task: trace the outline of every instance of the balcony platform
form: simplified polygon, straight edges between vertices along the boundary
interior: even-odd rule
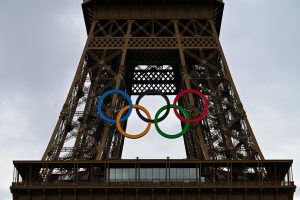
[[[173,199],[257,199],[292,200],[295,189],[292,172],[292,160],[277,160],[241,161],[212,161],[181,159],[116,159],[112,160],[86,161],[14,161],[14,179],[11,188],[15,200],[28,199],[32,200],[39,199],[67,199],[79,200],[92,199]]]

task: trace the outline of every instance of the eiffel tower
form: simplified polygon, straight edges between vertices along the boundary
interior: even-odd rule
[[[149,1],[135,0],[84,0],[82,6],[88,37],[72,84],[48,145],[40,161],[14,161],[14,176],[11,190],[14,200],[84,200],[147,199],[151,200],[188,199],[201,199],[224,200],[230,199],[259,200],[265,199],[284,200],[292,200],[295,189],[292,174],[292,160],[266,160],[263,155],[256,140],[239,97],[228,67],[219,39],[224,5],[223,0],[153,0]],[[109,122],[99,115],[99,97],[111,90],[125,91],[128,95],[176,95],[183,91],[199,91],[205,98],[188,93],[178,98],[178,105],[194,119],[207,108],[207,112],[203,119],[191,123],[183,136],[187,159],[121,159],[125,137],[115,123]],[[123,107],[128,106],[128,100],[116,93],[107,96],[100,106],[106,116],[114,119]],[[119,122],[126,131],[127,119]],[[181,126],[185,127],[186,123],[182,121]]]

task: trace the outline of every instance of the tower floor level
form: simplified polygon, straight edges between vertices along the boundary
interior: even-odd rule
[[[173,199],[188,200],[292,200],[295,189],[292,171],[292,160],[265,160],[250,125],[232,78],[219,40],[224,4],[222,0],[109,0],[84,0],[82,6],[88,37],[75,75],[65,102],[47,147],[40,161],[14,161],[14,176],[11,190],[14,200],[119,200],[133,199],[166,200]],[[194,120],[188,126],[182,122],[185,133],[180,137],[184,140],[186,159],[121,159],[127,121],[121,116],[117,116],[119,111],[127,105],[131,95],[147,94],[164,96],[181,94],[184,90],[195,91],[202,95],[184,94],[178,99],[178,104],[163,108],[173,113],[173,107],[184,109],[177,113],[193,120],[205,111],[200,121]],[[110,119],[122,118],[119,123],[109,122],[99,115],[99,110]],[[112,93],[101,99],[100,96],[112,90],[125,92],[128,97],[121,93]]]

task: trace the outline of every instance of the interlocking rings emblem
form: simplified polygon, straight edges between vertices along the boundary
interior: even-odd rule
[[[152,123],[154,123],[157,131],[160,135],[166,138],[173,139],[180,137],[185,134],[188,130],[190,123],[196,122],[202,120],[206,115],[208,111],[208,101],[204,94],[197,90],[193,89],[189,90],[183,90],[177,94],[172,105],[168,98],[165,94],[160,91],[154,90],[148,90],[140,94],[137,99],[135,104],[132,103],[131,99],[128,94],[121,90],[110,90],[106,92],[101,95],[98,101],[98,112],[101,118],[107,122],[114,124],[115,122],[119,132],[123,135],[128,138],[135,139],[140,138],[147,134],[149,131]],[[118,113],[116,119],[112,119],[108,117],[103,113],[102,109],[102,105],[105,97],[113,93],[118,93],[125,97],[129,104],[121,109]],[[197,117],[193,119],[190,119],[190,114],[182,107],[176,104],[182,95],[187,93],[193,93],[197,95],[202,99],[204,106],[202,113]],[[135,135],[125,132],[121,126],[121,122],[122,122],[128,119],[131,113],[133,108],[135,108],[139,117],[144,121],[147,122],[147,126],[145,130],[139,134]],[[182,131],[178,133],[174,134],[168,134],[162,131],[158,125],[158,123],[164,120],[168,115],[171,108],[173,108],[176,115],[178,119],[186,123],[185,124]],[[139,104],[141,98],[145,96],[145,95],[155,94],[160,95],[166,100],[167,105],[161,107],[156,113],[154,119],[151,119],[151,115],[147,109]],[[140,109],[146,114],[147,118],[146,118],[140,113]],[[165,110],[166,110],[165,114],[159,118],[159,115]],[[178,110],[184,115],[183,117],[179,114]],[[127,112],[123,117],[123,113],[127,111]]]

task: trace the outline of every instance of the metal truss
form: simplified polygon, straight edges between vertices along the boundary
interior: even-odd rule
[[[234,84],[220,44],[214,22],[210,20],[182,20],[154,19],[116,20],[94,20],[90,29],[88,37],[80,62],[71,87],[50,141],[42,159],[47,161],[58,160],[94,160],[114,158],[121,158],[124,138],[117,130],[115,125],[104,122],[97,114],[97,98],[105,91],[111,89],[122,89],[132,95],[137,94],[149,89],[158,89],[167,94],[174,94],[183,89],[196,89],[205,94],[209,101],[209,113],[200,123],[192,123],[188,133],[184,136],[187,158],[193,158],[211,160],[253,160],[264,159],[251,128]],[[202,111],[203,105],[200,99],[190,94],[180,99],[180,103],[194,118]],[[105,99],[103,109],[108,116],[114,118],[120,108],[127,104],[126,100],[113,94],[112,97]],[[126,122],[122,125],[126,128]]]
[[[142,199],[277,199],[292,199],[295,188],[291,166],[293,160],[265,160],[255,138],[231,76],[219,39],[224,4],[222,0],[182,0],[178,1],[166,0],[153,0],[149,1],[139,0],[84,0],[82,5],[88,36],[75,76],[50,140],[41,161],[14,161],[15,168],[12,186],[10,188],[14,199]],[[115,125],[104,121],[98,114],[97,102],[100,95],[111,89],[120,89],[131,95],[137,95],[147,90],[158,90],[168,95],[175,95],[186,89],[195,89],[202,92],[208,100],[208,113],[200,122],[190,123],[188,131],[183,136],[187,159],[166,159],[162,160],[136,159],[121,159],[124,140]],[[109,118],[115,118],[120,109],[128,104],[127,100],[116,93],[105,98],[102,104],[102,110]],[[191,118],[197,117],[204,109],[203,100],[189,92],[177,101],[189,113]],[[123,121],[121,126],[126,129],[127,122]]]

